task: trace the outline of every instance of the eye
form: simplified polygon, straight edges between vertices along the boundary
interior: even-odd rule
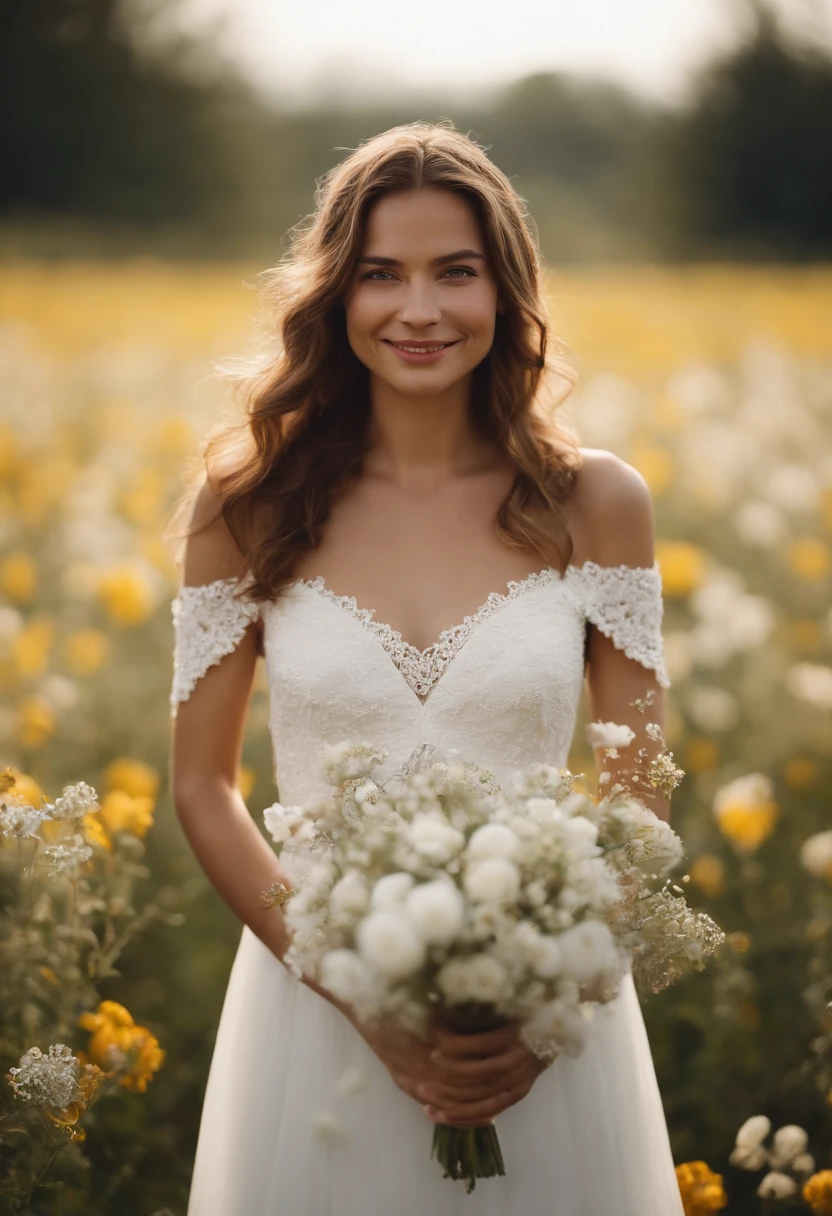
[[[362,278],[368,280],[373,280],[375,275],[385,275],[390,276],[390,272],[386,270],[374,270],[363,275]],[[384,280],[377,280],[380,281],[386,281]]]
[[[455,271],[461,271],[463,277],[477,277],[475,272],[470,268],[462,266],[452,266],[447,269],[445,273],[450,274]]]

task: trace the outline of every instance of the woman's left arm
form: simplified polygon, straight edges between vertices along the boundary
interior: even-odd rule
[[[626,747],[618,747],[618,756],[607,756],[604,747],[594,747],[599,776],[599,797],[615,783],[623,784],[661,818],[669,822],[669,802],[660,791],[651,788],[635,770],[646,767],[664,750],[660,739],[647,734],[647,726],[658,725],[663,738],[665,727],[664,691],[653,669],[630,657],[594,625],[588,623],[587,684],[592,722],[611,722],[628,726],[635,736]],[[593,561],[604,567],[624,566],[650,570],[655,562],[653,505],[647,482],[634,468],[611,453],[597,453],[593,465],[593,483],[584,496],[584,516],[588,522]],[[640,762],[637,753],[645,751]]]

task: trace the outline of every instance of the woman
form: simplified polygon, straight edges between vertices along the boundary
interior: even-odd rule
[[[636,734],[628,754],[659,746],[643,730],[648,721],[662,722],[661,584],[654,560],[651,497],[638,473],[608,452],[583,449],[542,407],[547,382],[570,378],[565,363],[546,357],[547,334],[538,257],[517,193],[476,144],[447,125],[416,124],[390,130],[360,147],[321,181],[315,213],[269,281],[280,341],[271,361],[243,383],[247,409],[243,423],[207,445],[207,474],[190,509],[183,584],[173,606],[176,631],[172,784],[176,809],[193,849],[215,887],[245,925],[219,1027],[200,1130],[188,1216],[444,1216],[460,1212],[522,1216],[681,1216],[682,1211],[655,1074],[631,973],[618,1000],[598,1010],[584,1055],[545,1066],[522,1045],[516,1027],[467,1037],[436,1028],[431,1042],[362,1027],[349,1007],[310,981],[297,981],[280,962],[288,943],[280,910],[261,905],[260,894],[287,874],[247,812],[235,780],[256,657],[266,655],[277,785],[281,802],[303,805],[326,793],[320,747],[353,737],[388,749],[382,781],[425,746],[457,753],[504,776],[536,760],[565,765],[586,674],[593,718],[627,723]],[[430,1120],[474,1127],[496,1118],[508,1173],[467,1193],[429,1161]],[[598,760],[614,778],[626,779],[624,752],[616,762]],[[637,712],[635,700],[653,697],[650,715]]]

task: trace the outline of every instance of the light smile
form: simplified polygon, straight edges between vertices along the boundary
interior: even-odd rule
[[[388,339],[384,339],[385,342],[399,350],[415,354],[419,354],[434,353],[456,344],[459,340],[443,343],[417,344],[400,343]]]

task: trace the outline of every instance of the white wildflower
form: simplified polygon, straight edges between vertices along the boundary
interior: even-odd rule
[[[339,786],[348,780],[369,776],[375,766],[387,759],[388,753],[367,743],[354,744],[347,741],[337,744],[324,746],[322,750],[323,766],[330,780]]]
[[[404,903],[404,911],[421,939],[428,945],[449,946],[460,932],[464,921],[465,903],[458,889],[448,881],[437,880],[415,887],[407,896]]]
[[[747,1146],[734,1146],[729,1158],[730,1163],[738,1168],[755,1171],[768,1164],[768,1151],[760,1145]]]
[[[702,730],[719,732],[730,730],[739,720],[740,710],[737,700],[729,691],[713,686],[699,685],[691,688],[688,694],[687,708],[694,723]]]
[[[767,1116],[761,1115],[752,1116],[744,1122],[738,1131],[735,1140],[737,1146],[745,1148],[758,1147],[771,1131],[771,1123]]]
[[[518,838],[509,826],[501,823],[488,823],[476,829],[469,839],[465,852],[468,858],[482,860],[493,858],[504,858],[511,861],[516,855],[519,847]]]
[[[615,749],[622,747],[628,747],[635,737],[634,731],[625,724],[598,721],[590,723],[586,726],[585,735],[587,741],[592,748]]]
[[[465,838],[462,832],[432,815],[422,815],[415,817],[410,826],[409,843],[416,853],[427,860],[439,865],[445,865],[462,850],[465,844]]]
[[[785,1125],[777,1130],[774,1135],[770,1159],[771,1165],[774,1170],[780,1170],[789,1166],[795,1157],[806,1150],[808,1139],[806,1131],[798,1125]]]
[[[805,870],[816,877],[822,877],[832,880],[832,830],[825,830],[809,837],[804,841],[800,851],[800,862]]]
[[[78,866],[87,861],[93,854],[92,848],[86,844],[83,835],[75,834],[66,843],[47,846],[45,852],[50,861],[49,876],[53,881],[63,875],[73,875]]]
[[[505,992],[507,977],[506,969],[498,960],[481,953],[465,957],[454,958],[445,963],[436,975],[436,983],[449,1004],[481,1003],[492,1004],[499,1000]]]
[[[576,859],[596,857],[601,850],[597,843],[599,831],[598,825],[581,815],[576,815],[564,824],[564,832],[570,850]]]
[[[350,870],[337,881],[330,894],[330,909],[336,915],[353,916],[365,913],[369,905],[369,891],[365,880],[360,873],[354,870]]]
[[[264,809],[263,816],[265,826],[275,843],[282,844],[291,836],[294,830],[304,817],[302,808],[298,806],[283,806],[279,801]]]
[[[334,949],[324,955],[321,961],[319,974],[322,987],[331,992],[336,998],[349,1004],[354,1004],[366,999],[373,989],[374,979],[373,973],[366,963],[356,952],[346,949]]]
[[[763,773],[753,772],[742,776],[720,787],[714,797],[713,812],[718,820],[725,811],[738,805],[755,809],[766,806],[774,801],[774,788],[771,779]]]
[[[588,917],[564,931],[559,938],[562,960],[562,974],[580,984],[588,982],[614,966],[616,961],[614,938],[608,926],[600,921]]]
[[[10,1085],[18,1097],[35,1104],[61,1109],[66,1108],[80,1097],[78,1082],[80,1063],[69,1047],[59,1042],[50,1046],[46,1055],[37,1047],[30,1048],[19,1060],[19,1066],[9,1069]]]
[[[15,836],[21,839],[36,836],[44,820],[49,817],[50,807],[37,808],[27,805],[4,804],[0,805],[0,834],[7,836]]]
[[[524,961],[540,979],[551,979],[557,975],[561,966],[561,950],[557,939],[542,933],[529,921],[520,921],[507,939],[507,947]]]
[[[773,1171],[765,1175],[759,1185],[756,1193],[762,1198],[770,1198],[775,1199],[786,1198],[797,1193],[797,1184],[795,1180],[787,1175],[777,1171]]]
[[[791,1168],[793,1172],[800,1174],[810,1174],[814,1172],[816,1168],[816,1164],[815,1159],[811,1153],[803,1152],[795,1156],[791,1163]]]
[[[425,945],[405,916],[395,911],[374,911],[359,924],[356,934],[359,951],[364,959],[389,979],[403,979],[417,972],[425,960]]]
[[[474,862],[467,867],[463,881],[465,893],[474,902],[501,906],[516,901],[520,890],[520,875],[515,865],[510,861],[498,858],[492,858]]]
[[[537,1007],[531,1017],[525,1021],[521,1028],[521,1038],[534,1053],[543,1056],[551,1056],[562,1050],[569,1058],[580,1054],[586,1038],[588,1019],[583,1009],[571,1000],[561,998],[542,1003]]]
[[[66,786],[54,804],[53,817],[57,819],[79,819],[99,806],[96,790],[83,781],[72,785]]]
[[[744,544],[762,548],[772,548],[779,545],[784,539],[787,533],[787,525],[782,513],[774,504],[759,500],[750,500],[737,507],[733,517],[734,528]]]
[[[415,884],[415,880],[411,874],[404,872],[396,872],[382,876],[372,889],[370,900],[373,910],[392,910],[402,906],[406,897]]]
[[[793,696],[819,708],[826,709],[832,708],[832,667],[804,662],[799,662],[791,665],[786,674],[785,686]]]

